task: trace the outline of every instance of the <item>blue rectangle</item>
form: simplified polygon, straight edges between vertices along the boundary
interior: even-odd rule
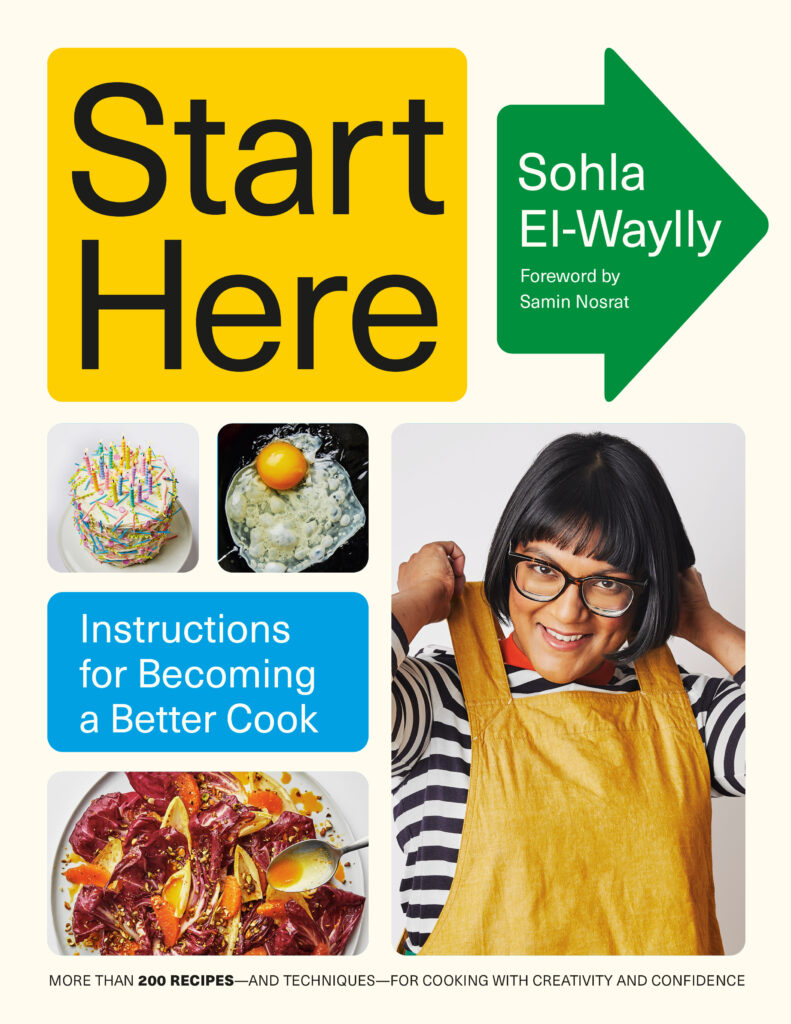
[[[179,593],[63,593],[54,595],[48,603],[48,740],[58,751],[358,751],[368,739],[368,606],[362,595],[345,593],[279,594]]]

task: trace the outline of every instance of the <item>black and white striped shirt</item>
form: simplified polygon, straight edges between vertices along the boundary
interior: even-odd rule
[[[407,639],[397,620],[393,619],[392,648],[393,680],[393,707],[392,756],[394,815],[397,840],[407,859],[401,887],[401,905],[407,920],[408,948],[417,953],[426,941],[444,905],[455,872],[468,793],[471,753],[469,724],[453,652],[444,647],[423,648],[415,657],[407,657]],[[741,796],[745,790],[744,743],[744,669],[733,678],[713,678],[689,673],[679,668],[708,758],[714,795]],[[640,689],[632,665],[616,667],[612,681],[604,687],[573,683],[560,686],[546,682],[535,670],[506,665],[510,688],[515,697],[528,697],[547,692],[608,689],[628,692]]]

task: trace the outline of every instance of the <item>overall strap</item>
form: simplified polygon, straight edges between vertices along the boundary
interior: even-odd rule
[[[501,651],[498,641],[502,633],[484,596],[483,582],[468,582],[460,595],[453,600],[448,621],[456,661],[467,705],[497,701],[508,703],[511,699],[510,689]]]
[[[667,644],[653,649],[635,661],[634,665],[641,691],[646,694],[667,693],[685,693],[683,682],[674,657]]]

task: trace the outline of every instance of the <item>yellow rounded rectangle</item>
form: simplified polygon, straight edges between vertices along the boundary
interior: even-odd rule
[[[48,368],[49,393],[58,400],[248,400],[417,401],[457,400],[466,389],[466,60],[453,49],[61,49],[49,57]]]

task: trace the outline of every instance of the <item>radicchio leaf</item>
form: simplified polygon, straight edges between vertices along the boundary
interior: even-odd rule
[[[362,915],[365,898],[354,893],[342,890],[330,885],[323,885],[318,888],[313,896],[307,900],[311,915],[322,932],[328,944],[330,955],[341,955]]]
[[[239,937],[237,941],[237,952],[242,955],[252,948],[264,945],[267,938],[273,930],[275,926],[272,918],[258,913],[258,908],[261,904],[260,900],[247,905],[247,909],[243,911],[240,926]]]
[[[179,773],[167,772],[126,772],[127,777],[132,787],[154,811],[163,815],[173,797],[177,795],[176,780]]]
[[[242,826],[254,818],[254,811],[245,807],[235,807],[228,803],[220,802],[197,813],[191,821],[191,833],[194,847],[204,858],[204,865],[210,878],[217,881],[232,863],[232,850]]]
[[[112,953],[117,945],[117,938],[119,934],[138,945],[140,954],[151,952],[151,922],[147,918],[148,910],[144,907],[134,908],[115,893],[97,887],[89,886],[82,888],[75,901],[72,922],[72,933],[77,943],[89,940],[92,945],[101,948],[102,952]]]
[[[108,884],[112,889],[128,897],[133,897],[160,890],[173,872],[183,865],[187,855],[186,841],[183,835],[173,828],[159,829],[155,833],[141,838],[137,845],[131,846],[116,866]]]
[[[293,900],[287,900],[283,907],[283,916],[271,943],[265,943],[271,955],[313,955],[325,951],[327,945],[322,932],[301,905]]]
[[[245,839],[243,843],[260,866],[264,860],[263,869],[265,870],[273,858],[288,846],[305,839],[315,839],[315,828],[312,818],[295,812],[285,811],[276,820]]]
[[[129,824],[144,808],[143,800],[135,793],[125,793],[116,792],[103,795],[91,801],[90,805],[75,825],[69,840],[74,851],[85,860],[91,860],[106,844],[110,838],[122,836]]]
[[[194,774],[202,797],[207,796],[210,803],[214,803],[218,800],[224,800],[234,803],[245,804],[247,798],[245,789],[241,782],[231,772],[203,772]]]

